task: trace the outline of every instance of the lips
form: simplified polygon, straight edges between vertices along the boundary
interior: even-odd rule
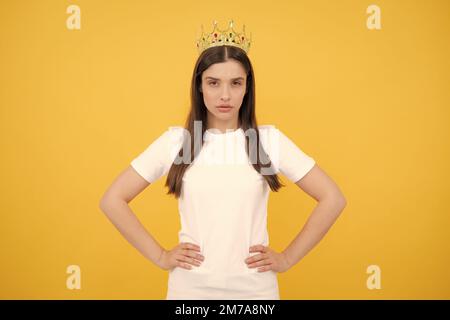
[[[217,108],[219,112],[228,112],[233,108],[230,106],[218,106]]]

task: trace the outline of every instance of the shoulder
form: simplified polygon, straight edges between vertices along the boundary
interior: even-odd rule
[[[169,132],[175,132],[179,133],[183,131],[185,128],[182,126],[169,126],[167,130]]]
[[[169,139],[173,141],[176,140],[183,138],[184,132],[188,131],[182,126],[169,126],[167,130],[164,133]]]
[[[267,124],[265,125],[258,125],[258,130],[261,135],[272,135],[277,132],[278,132],[278,128],[273,124]]]
[[[168,129],[171,130],[177,130],[184,129],[184,127],[182,126],[169,126]]]
[[[168,148],[171,146],[176,146],[181,143],[182,143],[183,137],[184,128],[180,126],[168,126],[167,129],[161,132],[155,137],[154,137],[152,142],[151,145],[152,148],[157,148],[155,147],[159,146],[162,148]]]
[[[258,130],[261,135],[264,135],[271,134],[276,131],[276,126],[272,124],[267,124],[265,125],[258,125]]]
[[[268,124],[264,125],[258,125],[259,137],[262,144],[264,148],[267,152],[271,153],[273,148],[277,143],[278,136],[277,131],[278,131],[275,125],[273,124]]]
[[[275,128],[275,125],[271,124],[268,124],[264,125],[258,125],[258,129],[261,130],[266,130]]]

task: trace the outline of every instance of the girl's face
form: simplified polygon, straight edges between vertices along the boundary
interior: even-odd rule
[[[225,62],[213,64],[202,73],[201,91],[203,92],[203,99],[208,111],[208,122],[216,124],[223,123],[229,124],[237,122],[241,105],[246,92],[246,72],[242,65],[236,60],[231,59]],[[223,105],[231,106],[229,108],[219,108]]]

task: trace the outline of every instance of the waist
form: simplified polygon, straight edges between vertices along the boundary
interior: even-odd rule
[[[269,242],[267,231],[265,228],[261,233],[251,236],[239,237],[236,233],[226,236],[215,235],[207,237],[201,235],[192,236],[188,233],[183,231],[179,232],[180,243],[185,242],[197,244],[200,248],[200,253],[205,257],[200,266],[192,266],[192,269],[187,271],[195,273],[200,273],[206,275],[225,277],[238,278],[247,274],[257,273],[257,268],[249,268],[245,262],[247,258],[260,254],[260,252],[248,252],[251,246],[259,244],[267,246]]]
[[[249,295],[268,294],[272,295],[278,293],[278,284],[277,273],[271,270],[263,272],[255,272],[253,268],[248,271],[234,272],[213,271],[199,267],[188,270],[180,267],[176,267],[169,272],[168,289],[175,292],[198,292],[205,293],[218,291],[227,293],[233,296]]]

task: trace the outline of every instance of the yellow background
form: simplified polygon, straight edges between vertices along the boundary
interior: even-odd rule
[[[165,299],[168,273],[149,262],[125,240],[98,208],[100,197],[118,173],[170,125],[183,125],[188,112],[190,80],[197,54],[195,42],[201,24],[209,31],[215,18],[223,28],[231,18],[239,31],[244,23],[254,39],[249,55],[255,68],[258,124],[276,124],[320,165],[339,184],[349,203],[328,234],[301,262],[279,277],[281,299],[450,299],[449,246],[449,111],[450,1],[445,1],[197,1],[9,1],[0,3],[1,200],[0,299]],[[282,176],[288,187],[269,197],[269,222],[270,247],[281,252],[300,230],[316,202]],[[179,224],[176,199],[165,195],[165,176],[148,188],[130,204],[151,234],[167,249],[176,245]],[[66,267],[79,264],[81,271],[81,290],[66,289]],[[366,9],[371,3],[381,7],[381,30],[368,30]],[[81,30],[68,30],[66,8],[73,3],[81,8]],[[381,269],[381,290],[369,290],[366,285],[368,265],[378,265]]]

